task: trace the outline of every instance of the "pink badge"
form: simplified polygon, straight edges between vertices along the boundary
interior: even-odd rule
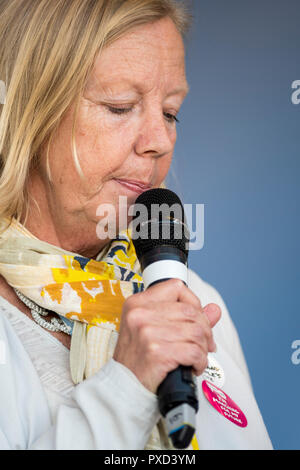
[[[237,425],[241,427],[246,427],[248,423],[246,417],[242,411],[224,391],[217,387],[213,384],[209,382],[204,380],[202,384],[203,393],[212,406],[221,414],[230,421]]]

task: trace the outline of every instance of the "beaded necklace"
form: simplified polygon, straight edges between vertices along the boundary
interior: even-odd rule
[[[30,309],[33,320],[40,326],[52,332],[63,332],[69,335],[73,334],[71,326],[65,324],[61,318],[53,318],[52,317],[50,321],[43,318],[54,312],[52,312],[41,307],[29,299],[19,291],[14,288],[14,290],[19,299]]]

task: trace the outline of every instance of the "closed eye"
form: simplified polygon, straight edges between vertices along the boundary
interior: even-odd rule
[[[175,122],[174,121],[178,123],[180,122],[177,117],[178,116],[173,115],[169,113],[164,113],[165,117],[171,122]]]
[[[112,112],[114,114],[126,114],[130,112],[131,110],[132,112],[132,108],[120,108],[108,106],[107,107],[111,113]]]
[[[131,112],[133,108],[121,108],[109,106],[107,106],[107,108],[110,112],[114,114],[121,115],[127,114]],[[179,123],[180,122],[176,116],[170,113],[164,113],[164,115],[166,118],[168,122],[175,122]]]

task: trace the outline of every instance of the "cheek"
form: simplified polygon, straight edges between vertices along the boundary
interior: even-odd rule
[[[99,183],[99,178],[103,179],[107,178],[122,166],[128,157],[132,149],[132,129],[119,126],[111,126],[106,123],[104,118],[101,118],[96,115],[93,119],[90,115],[89,119],[84,119],[85,112],[78,122],[76,137],[76,146],[78,154],[78,158],[84,175],[91,181],[95,180]]]
[[[52,190],[57,201],[63,201],[64,207],[80,207],[96,195],[104,183],[110,179],[115,171],[120,167],[127,158],[130,151],[128,132],[113,129],[106,126],[100,125],[100,120],[92,119],[83,112],[78,118],[76,133],[76,146],[79,164],[85,177],[83,181],[78,173],[73,157],[71,145],[73,116],[71,109],[62,121],[58,130],[51,142],[49,157],[49,163],[52,182]],[[41,163],[42,172],[47,182],[46,150]]]
[[[163,157],[156,160],[155,174],[155,178],[154,185],[156,187],[160,186],[164,181],[165,180],[170,169],[173,153],[164,156]]]

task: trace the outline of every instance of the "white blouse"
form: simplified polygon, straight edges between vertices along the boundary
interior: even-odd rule
[[[55,421],[58,408],[61,404],[74,405],[72,394],[74,387],[70,374],[69,357],[69,351],[61,342],[19,310],[0,297],[0,311],[6,316],[16,333],[29,356],[38,375],[46,395],[49,406],[52,421]]]
[[[147,390],[127,368],[112,359],[94,376],[74,387],[69,370],[69,350],[49,333],[0,296],[0,342],[5,355],[0,362],[0,449],[143,449],[159,417],[156,395]],[[200,449],[273,449],[254,396],[246,364],[237,334],[224,303],[217,291],[199,278],[195,273],[189,270],[189,286],[200,298],[202,305],[213,302],[222,308],[222,318],[214,329],[214,337],[218,351],[209,356],[222,368],[222,389],[243,410],[249,424],[243,429],[221,415],[209,402],[202,391],[202,381],[208,378],[206,373],[198,378],[199,402],[196,435]]]

